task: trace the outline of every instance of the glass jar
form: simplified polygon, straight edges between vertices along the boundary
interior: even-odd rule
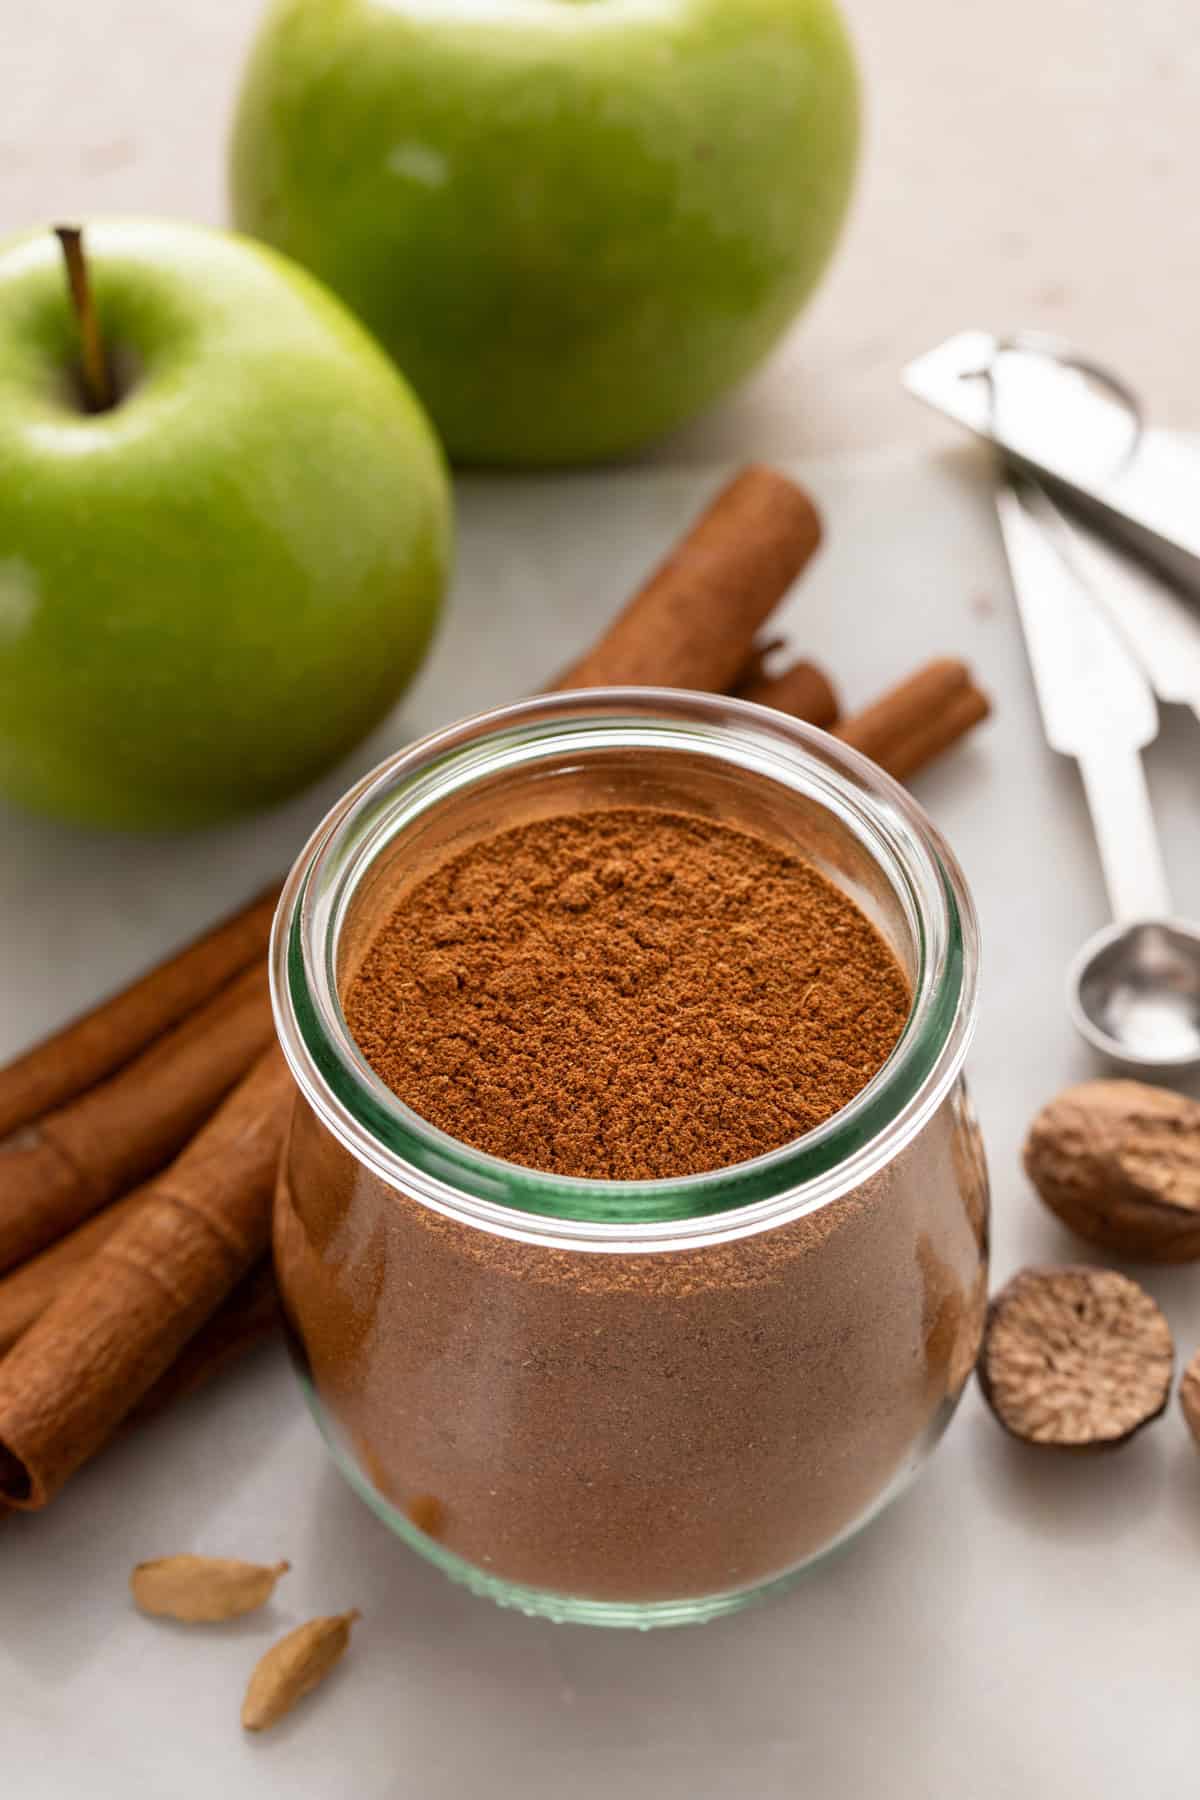
[[[821,732],[743,701],[642,688],[547,696],[458,724],[401,752],[353,789],[317,830],[290,876],[277,918],[272,960],[277,1027],[299,1090],[277,1194],[275,1244],[279,1279],[305,1389],[338,1464],[362,1496],[412,1546],[481,1595],[553,1619],[642,1626],[712,1618],[774,1588],[854,1533],[904,1485],[942,1434],[976,1356],[986,1296],[987,1179],[960,1072],[976,1013],[978,930],[959,867],[913,800],[874,766]],[[451,1138],[410,1111],[375,1076],[348,1033],[339,998],[402,890],[474,840],[533,818],[617,805],[690,812],[749,830],[810,859],[858,903],[892,946],[912,985],[912,1013],[891,1057],[856,1099],[814,1131],[749,1162],[673,1181],[613,1182],[564,1178],[503,1162]]]

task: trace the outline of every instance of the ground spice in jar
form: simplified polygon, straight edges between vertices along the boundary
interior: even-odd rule
[[[287,1312],[327,1417],[371,1484],[409,1524],[478,1575],[556,1595],[629,1605],[735,1593],[791,1570],[841,1537],[918,1461],[946,1418],[978,1349],[986,1251],[986,1179],[969,1110],[955,1088],[889,1161],[837,1199],[756,1232],[661,1248],[597,1251],[489,1229],[420,1201],[360,1162],[303,1097],[298,1101],[280,1177],[275,1228],[276,1263]],[[415,1110],[463,1139],[516,1161],[579,1175],[669,1176],[729,1164],[792,1138],[845,1105],[879,1068],[902,1030],[910,997],[901,969],[864,915],[807,862],[764,839],[700,817],[628,808],[530,821],[458,851],[402,893],[354,968],[341,998],[349,1026],[368,1060]]]
[[[452,1136],[502,1158],[562,1175],[633,1180],[684,1176],[746,1160],[803,1135],[843,1107],[876,1074],[902,1032],[909,1005],[908,984],[888,946],[854,903],[806,861],[767,841],[705,818],[623,808],[536,820],[487,838],[459,853],[407,892],[367,953],[344,1000],[347,1023],[368,1062],[402,1100]]]

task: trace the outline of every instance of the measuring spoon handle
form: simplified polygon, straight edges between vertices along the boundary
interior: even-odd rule
[[[1141,755],[1137,750],[1120,745],[1089,747],[1078,759],[1114,920],[1121,924],[1147,919],[1162,920],[1171,916],[1170,896]]]

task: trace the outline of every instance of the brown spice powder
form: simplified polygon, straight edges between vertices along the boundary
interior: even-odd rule
[[[564,1175],[614,1179],[676,1178],[746,1160],[800,1136],[846,1105],[882,1066],[903,1029],[909,1006],[908,984],[889,948],[857,906],[809,863],[767,841],[705,818],[632,808],[535,820],[473,844],[409,889],[375,940],[344,997],[347,1023],[368,1062],[406,1104],[454,1137],[502,1158]]]
[[[669,1253],[594,1254],[521,1242],[448,1217],[389,1187],[356,1161],[300,1100],[280,1178],[275,1222],[277,1267],[288,1310],[324,1406],[378,1492],[443,1547],[491,1577],[594,1600],[651,1602],[718,1593],[774,1578],[816,1554],[855,1522],[935,1438],[976,1356],[986,1271],[969,1201],[984,1177],[960,1097],[952,1095],[891,1164],[842,1199],[764,1233]]]

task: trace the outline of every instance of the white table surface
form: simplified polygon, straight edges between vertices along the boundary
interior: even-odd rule
[[[7,1522],[0,1533],[0,1788],[22,1797],[422,1800],[571,1794],[573,1800],[691,1800],[708,1795],[786,1800],[1123,1800],[1194,1795],[1200,1746],[1193,1601],[1200,1564],[1200,1461],[1177,1410],[1109,1460],[1043,1458],[1006,1440],[972,1389],[923,1480],[842,1557],[772,1604],[703,1628],[635,1635],[535,1623],[459,1592],[389,1536],[329,1465],[280,1350],[270,1350],[83,1472],[45,1515]],[[1032,1111],[1058,1087],[1094,1068],[1063,1016],[1062,968],[1105,909],[1075,773],[1042,746],[980,466],[893,457],[803,468],[827,511],[830,544],[789,605],[793,636],[840,674],[852,705],[930,654],[959,652],[973,659],[998,702],[995,721],[917,786],[962,857],[983,915],[986,990],[971,1071],[994,1174],[996,1276],[1030,1260],[1074,1258],[1080,1250],[1034,1200],[1019,1169],[1019,1144]],[[460,572],[451,616],[429,669],[405,706],[353,763],[273,817],[182,842],[114,840],[0,815],[1,1053],[16,1048],[140,967],[281,866],[351,775],[420,729],[530,688],[584,641],[715,480],[695,469],[462,485]],[[185,1549],[294,1562],[270,1609],[231,1627],[179,1628],[134,1614],[125,1581],[135,1560]],[[365,1612],[343,1669],[289,1721],[262,1740],[245,1740],[236,1719],[247,1672],[274,1636],[309,1614],[354,1606]],[[1152,781],[1181,912],[1200,913],[1200,726],[1172,714],[1151,756]],[[1200,1337],[1200,1272],[1146,1273],[1188,1356]]]

